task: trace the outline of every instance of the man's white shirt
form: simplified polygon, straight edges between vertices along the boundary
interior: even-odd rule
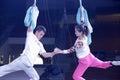
[[[37,56],[39,55],[37,54],[41,54],[46,53],[46,51],[43,46],[43,45],[37,38],[33,33],[34,32],[27,32],[27,35],[25,47],[21,55],[21,56],[23,59],[22,58],[23,63],[24,63],[30,66],[33,66]],[[27,61],[28,61],[28,62],[27,63]]]

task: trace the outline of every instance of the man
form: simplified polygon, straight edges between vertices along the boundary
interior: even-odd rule
[[[39,54],[46,58],[49,57],[51,57],[55,55],[55,53],[53,52],[46,52],[43,46],[43,45],[39,40],[45,35],[46,31],[45,27],[41,25],[37,26],[34,30],[34,32],[32,28],[31,30],[31,27],[28,27],[27,31],[27,35],[26,40],[25,47],[22,53],[18,58],[14,60],[9,64],[1,66],[0,67],[0,77],[1,77],[9,73],[17,71],[22,70],[30,77],[30,80],[39,80],[39,76],[35,69],[34,70],[33,64],[34,66],[34,62],[35,60],[37,55]]]

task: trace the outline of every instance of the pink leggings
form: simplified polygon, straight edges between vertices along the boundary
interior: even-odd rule
[[[94,67],[101,68],[105,69],[113,65],[110,64],[110,61],[106,61],[104,62],[98,59],[90,53],[89,55],[84,58],[78,60],[79,63],[75,71],[74,70],[73,79],[76,80],[86,80],[82,77],[81,77],[87,69],[89,67]]]

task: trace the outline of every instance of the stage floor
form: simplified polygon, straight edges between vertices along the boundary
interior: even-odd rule
[[[113,67],[106,69],[93,68],[89,68],[85,73],[83,76],[87,79],[85,80],[120,80],[120,67],[119,66],[117,67]],[[29,77],[24,73],[26,72],[20,71],[16,71],[18,72],[14,72],[6,75],[0,78],[0,80],[29,80]],[[39,66],[35,66],[35,68],[37,71],[39,75],[39,76],[43,73],[46,68],[47,64],[46,66],[42,65],[37,65]],[[72,77],[73,72],[69,71],[69,72],[64,73],[64,76],[65,80],[73,80]],[[62,80],[60,79],[53,79],[56,80]]]

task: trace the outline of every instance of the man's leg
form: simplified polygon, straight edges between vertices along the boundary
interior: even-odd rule
[[[30,68],[26,67],[28,68],[24,68],[25,73],[30,77],[30,80],[39,80],[39,76],[37,72],[33,67],[28,67]]]
[[[11,63],[6,65],[0,66],[0,77],[1,77],[9,73],[14,72],[20,70],[20,67],[18,66],[19,64],[19,58],[16,59],[12,62]]]

